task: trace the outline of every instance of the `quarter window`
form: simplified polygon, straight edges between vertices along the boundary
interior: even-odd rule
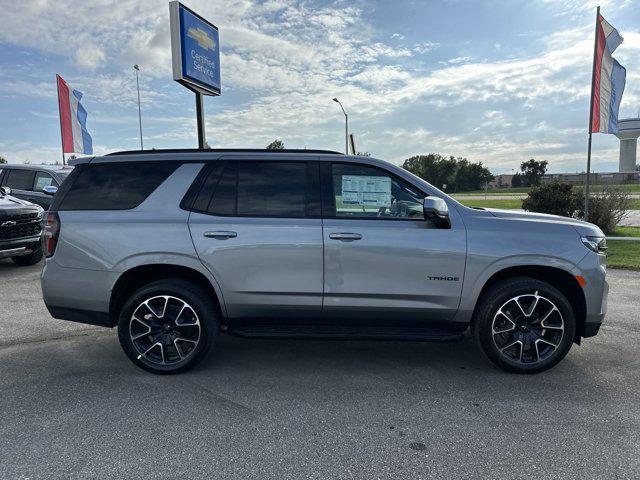
[[[409,184],[388,173],[381,169],[362,165],[333,163],[331,167],[331,178],[332,188],[329,200],[329,211],[335,209],[335,217],[374,219],[378,218],[387,219],[423,219],[423,200],[425,195]]]
[[[161,161],[163,162],[118,162],[99,164],[84,164],[75,168],[72,182],[64,195],[59,210],[119,210],[130,209],[138,206],[163,182],[180,166],[180,162]]]

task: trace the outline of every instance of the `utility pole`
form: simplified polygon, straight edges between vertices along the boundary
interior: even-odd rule
[[[143,137],[142,130],[141,111],[140,94],[138,74],[139,70],[139,67],[136,63],[133,68],[134,68],[136,73],[137,95],[138,105],[139,117],[139,121],[140,143],[140,149],[143,150]]]
[[[333,101],[339,104],[345,117],[345,155],[348,155],[349,135],[348,132],[348,116],[340,101],[336,98],[333,98]]]

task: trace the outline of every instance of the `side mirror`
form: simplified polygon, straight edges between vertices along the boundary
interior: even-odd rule
[[[11,193],[11,188],[4,186],[5,187],[0,187],[0,190],[6,195],[10,195]]]
[[[438,226],[448,228],[451,226],[450,222],[448,205],[444,200],[438,197],[431,196],[424,198],[423,205],[423,211],[425,219],[432,222]]]
[[[58,190],[58,187],[54,186],[45,186],[42,188],[42,192],[46,194],[51,196],[55,195]]]

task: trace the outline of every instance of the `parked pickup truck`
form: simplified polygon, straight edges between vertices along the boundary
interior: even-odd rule
[[[9,188],[0,186],[0,259],[10,258],[18,265],[23,266],[34,265],[42,259],[42,251],[40,239],[43,208],[38,205],[13,197]]]

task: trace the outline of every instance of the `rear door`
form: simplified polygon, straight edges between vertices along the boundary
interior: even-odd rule
[[[448,321],[458,309],[464,273],[466,252],[466,232],[462,222],[453,208],[450,228],[440,228],[424,219],[422,205],[425,194],[417,187],[381,168],[353,163],[323,162],[321,172],[325,253],[324,297],[323,318],[341,318],[345,322],[387,321],[394,326],[406,322]]]
[[[287,317],[294,321],[318,317],[322,309],[323,261],[322,228],[320,214],[319,170],[317,162],[272,159],[259,161],[234,158],[213,162],[208,166],[203,185],[191,209],[189,224],[194,244],[200,259],[216,278],[222,290],[229,318],[262,319]]]

